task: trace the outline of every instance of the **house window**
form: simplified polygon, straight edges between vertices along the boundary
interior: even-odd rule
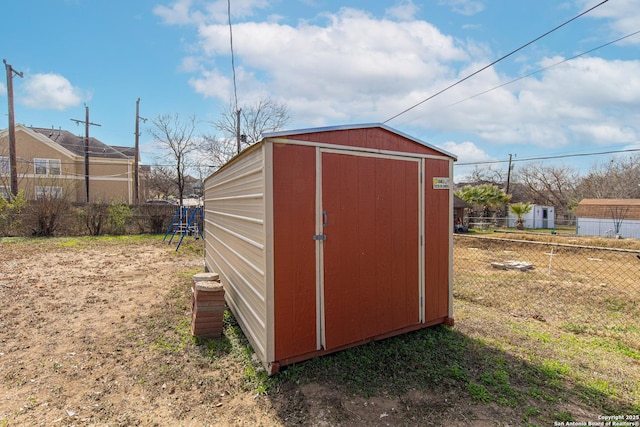
[[[49,199],[62,199],[62,187],[58,186],[36,186],[35,189],[36,200]]]
[[[61,160],[57,159],[34,159],[35,175],[61,175]]]
[[[9,199],[9,193],[7,188],[3,186],[0,186],[0,197],[7,199]]]
[[[0,157],[0,175],[9,175],[10,171],[10,164],[9,157],[1,156]]]

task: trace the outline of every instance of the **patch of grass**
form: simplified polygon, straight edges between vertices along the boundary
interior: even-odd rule
[[[484,385],[469,381],[467,384],[467,390],[473,399],[480,402],[487,403],[493,400],[492,396],[489,392]]]
[[[61,237],[50,239],[56,245],[60,247],[84,249],[84,248],[107,244],[126,244],[152,242],[156,242],[159,240],[158,236],[152,235],[113,235],[91,236],[65,237]]]
[[[601,339],[594,340],[594,345],[601,348],[605,349],[611,352],[620,354],[624,356],[632,358],[636,360],[640,360],[640,351],[634,349],[627,346],[621,342],[609,340]]]
[[[615,395],[615,389],[608,380],[602,379],[594,379],[588,381],[585,385],[585,389],[589,390],[588,394],[591,396],[611,397]]]
[[[562,330],[576,334],[583,334],[588,332],[590,328],[589,326],[573,323],[567,323],[560,326]]]
[[[522,417],[523,421],[527,421],[531,418],[537,417],[537,416],[541,415],[541,410],[536,407],[527,407]]]
[[[611,298],[610,298],[605,301],[605,306],[608,311],[613,312],[618,312],[623,311],[626,306],[626,305],[625,301],[618,300]]]
[[[183,348],[182,344],[173,339],[163,336],[162,336],[155,339],[152,348],[161,350],[166,352],[173,353],[178,353],[182,352]]]
[[[563,412],[557,412],[552,415],[552,420],[560,422],[567,422],[574,421],[573,417],[569,413]]]
[[[497,386],[504,385],[509,383],[509,374],[505,370],[499,369],[495,369],[497,370],[492,370],[481,375],[480,376],[480,380],[483,384],[491,386]]]
[[[556,402],[557,400],[556,398],[542,390],[536,387],[529,389],[529,394],[534,398],[541,401],[550,402]]]
[[[224,330],[224,335],[229,343],[223,345],[230,350],[230,356],[236,358],[244,367],[244,372],[243,376],[245,389],[252,390],[258,394],[264,394],[268,392],[277,381],[275,377],[270,377],[259,362],[259,361],[253,358],[254,353],[252,348],[235,320],[228,310],[226,310],[223,318]]]
[[[551,379],[555,379],[568,373],[570,369],[568,365],[563,363],[556,360],[550,359],[544,361],[541,366],[541,370],[547,377]]]

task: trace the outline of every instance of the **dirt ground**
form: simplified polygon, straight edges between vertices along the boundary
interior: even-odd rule
[[[356,397],[320,384],[284,384],[266,394],[259,394],[245,385],[245,365],[232,357],[210,358],[201,346],[190,345],[183,351],[175,351],[176,313],[182,328],[189,327],[190,307],[185,293],[192,275],[203,270],[202,257],[187,247],[177,252],[157,238],[97,242],[90,239],[0,240],[0,426],[117,426],[296,425],[324,426],[343,425],[434,425],[473,426],[518,425],[508,421],[511,409],[492,405],[469,406],[451,391],[445,395],[428,395],[413,391],[402,397]]]

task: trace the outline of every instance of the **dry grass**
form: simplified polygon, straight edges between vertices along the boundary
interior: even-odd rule
[[[455,284],[454,288],[456,320],[465,325],[475,325],[471,336],[480,336],[492,345],[530,362],[552,365],[560,369],[563,377],[571,378],[578,395],[587,400],[600,396],[625,396],[623,400],[639,402],[640,396],[637,385],[640,381],[640,262],[635,253],[610,251],[599,249],[544,245],[477,238],[456,238],[454,253]],[[494,269],[491,262],[504,262],[509,260],[529,263],[536,268],[526,271]]]

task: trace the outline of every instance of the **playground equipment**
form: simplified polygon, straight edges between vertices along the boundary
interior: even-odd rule
[[[204,238],[199,224],[204,221],[202,207],[200,203],[193,205],[180,205],[174,216],[170,225],[163,239],[164,242],[171,233],[171,236],[168,241],[168,244],[171,244],[175,236],[179,233],[180,237],[176,247],[177,252],[185,236],[194,236],[195,239]]]

